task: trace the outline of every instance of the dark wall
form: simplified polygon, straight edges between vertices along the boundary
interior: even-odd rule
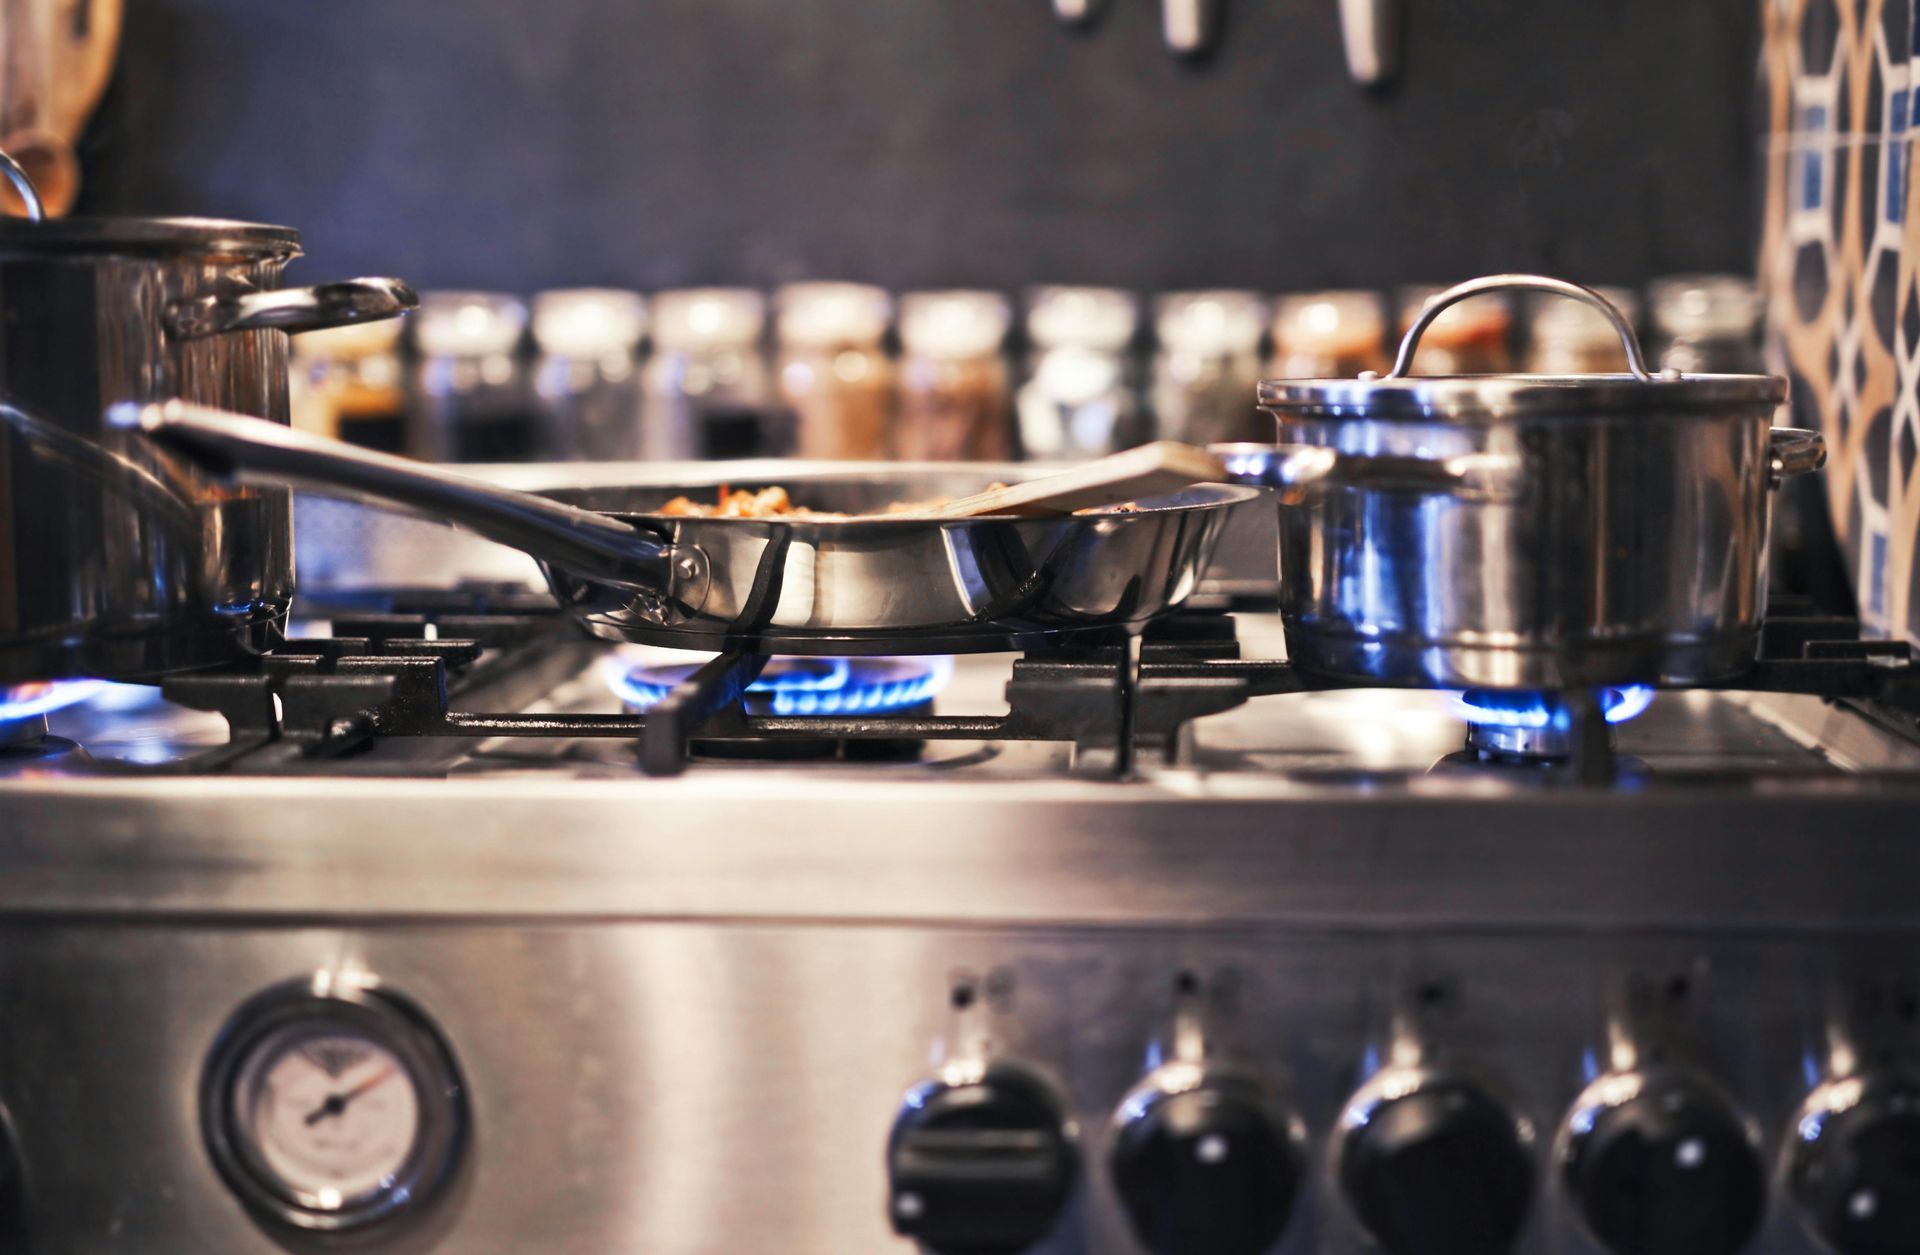
[[[1628,282],[1679,269],[1751,269],[1755,189],[1752,111],[1756,0],[1407,0],[1406,74],[1395,89],[1370,95],[1346,80],[1334,0],[1228,0],[1224,43],[1202,64],[1179,63],[1158,42],[1158,0],[1109,0],[1105,20],[1084,33],[1057,26],[1046,0],[131,0],[120,78],[84,146],[90,181],[82,211],[206,213],[288,223],[307,232],[306,275],[395,272],[428,286],[662,285],[845,276],[890,284],[1104,282],[1147,288],[1224,283],[1278,289],[1455,278],[1500,268],[1542,268],[1597,282]]]

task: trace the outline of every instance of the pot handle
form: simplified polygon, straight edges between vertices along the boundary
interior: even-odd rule
[[[10,428],[36,460],[63,468],[136,505],[149,510],[176,533],[191,537],[196,545],[201,541],[202,522],[191,499],[149,468],[95,440],[85,439],[19,406],[0,401],[0,425]]]
[[[1520,460],[1503,454],[1471,453],[1442,458],[1347,453],[1319,445],[1271,445],[1231,443],[1210,445],[1207,450],[1220,459],[1231,482],[1287,490],[1338,487],[1443,495],[1481,501],[1513,499],[1519,484]]]
[[[349,324],[393,318],[417,307],[418,297],[407,283],[393,278],[360,278],[302,287],[210,295],[176,302],[168,309],[168,329],[177,338],[195,338],[231,332],[271,328],[297,333]]]
[[[109,407],[105,421],[114,428],[135,431],[214,473],[246,481],[284,485],[296,482],[327,494],[400,506],[520,550],[567,572],[671,600],[696,611],[705,600],[710,572],[704,552],[630,525],[611,515],[572,507],[541,496],[510,490],[428,465],[318,437],[267,421],[173,400],[163,403],[122,402]]]
[[[1641,345],[1629,321],[1610,301],[1593,289],[1561,279],[1527,274],[1499,274],[1467,281],[1438,293],[1427,301],[1403,338],[1388,378],[1410,378],[1412,363],[1420,338],[1445,309],[1464,300],[1490,292],[1508,290],[1535,290],[1563,296],[1592,305],[1604,314],[1621,340],[1630,372],[1641,382],[1653,382],[1656,377],[1648,371]]]
[[[1823,435],[1818,432],[1806,429],[1776,427],[1769,430],[1769,482],[1772,487],[1779,487],[1787,476],[1819,470],[1826,463],[1827,453]]]

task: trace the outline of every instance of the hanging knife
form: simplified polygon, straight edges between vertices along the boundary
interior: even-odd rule
[[[1166,44],[1173,51],[1182,55],[1195,55],[1205,51],[1214,39],[1219,19],[1219,0],[1163,0],[1163,31]]]
[[[1359,84],[1371,86],[1390,81],[1398,72],[1400,0],[1340,0],[1341,18],[1346,57],[1351,77]]]

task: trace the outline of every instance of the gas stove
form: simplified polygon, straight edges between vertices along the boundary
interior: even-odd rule
[[[586,641],[522,587],[366,591],[305,605],[300,637],[270,657],[145,688],[96,684],[19,693],[0,719],[0,969],[26,1015],[0,1041],[10,1155],[0,1217],[47,1250],[267,1251],[314,1249],[336,1230],[367,1251],[844,1251],[1237,1252],[1728,1250],[1814,1252],[1916,1233],[1911,1158],[1920,1110],[1920,851],[1920,680],[1905,650],[1792,604],[1777,605],[1753,673],[1719,690],[1465,695],[1341,687],[1288,666],[1277,616],[1248,590],[1215,588],[1141,637],[1072,640],[1022,654],[841,660],[687,656]]]

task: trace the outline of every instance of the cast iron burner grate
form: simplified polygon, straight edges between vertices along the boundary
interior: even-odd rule
[[[1013,663],[1003,715],[866,714],[794,715],[755,713],[741,700],[769,659],[744,651],[719,655],[689,672],[643,713],[528,713],[523,708],[581,666],[587,649],[568,619],[544,604],[481,609],[478,601],[438,592],[422,599],[398,592],[378,599],[383,612],[336,614],[331,638],[293,641],[270,656],[222,669],[166,679],[162,695],[178,704],[226,716],[232,743],[173,770],[294,771],[304,761],[325,760],[324,770],[420,773],[433,767],[431,747],[453,737],[635,738],[647,772],[670,775],[686,769],[691,745],[743,740],[926,741],[1050,741],[1113,750],[1116,773],[1130,775],[1137,750],[1158,748],[1172,762],[1185,724],[1268,695],[1353,686],[1271,660],[1241,658],[1231,614],[1192,611],[1157,622],[1140,635],[1069,639],[1029,651]],[[1856,621],[1807,614],[1783,602],[1765,627],[1761,657],[1747,674],[1721,688],[1814,695],[1855,705],[1895,731],[1920,741],[1920,673],[1904,643],[1860,640]],[[1573,779],[1611,779],[1614,766],[1598,704],[1577,722],[1561,768]],[[417,752],[391,761],[361,751],[408,738],[424,738]]]

